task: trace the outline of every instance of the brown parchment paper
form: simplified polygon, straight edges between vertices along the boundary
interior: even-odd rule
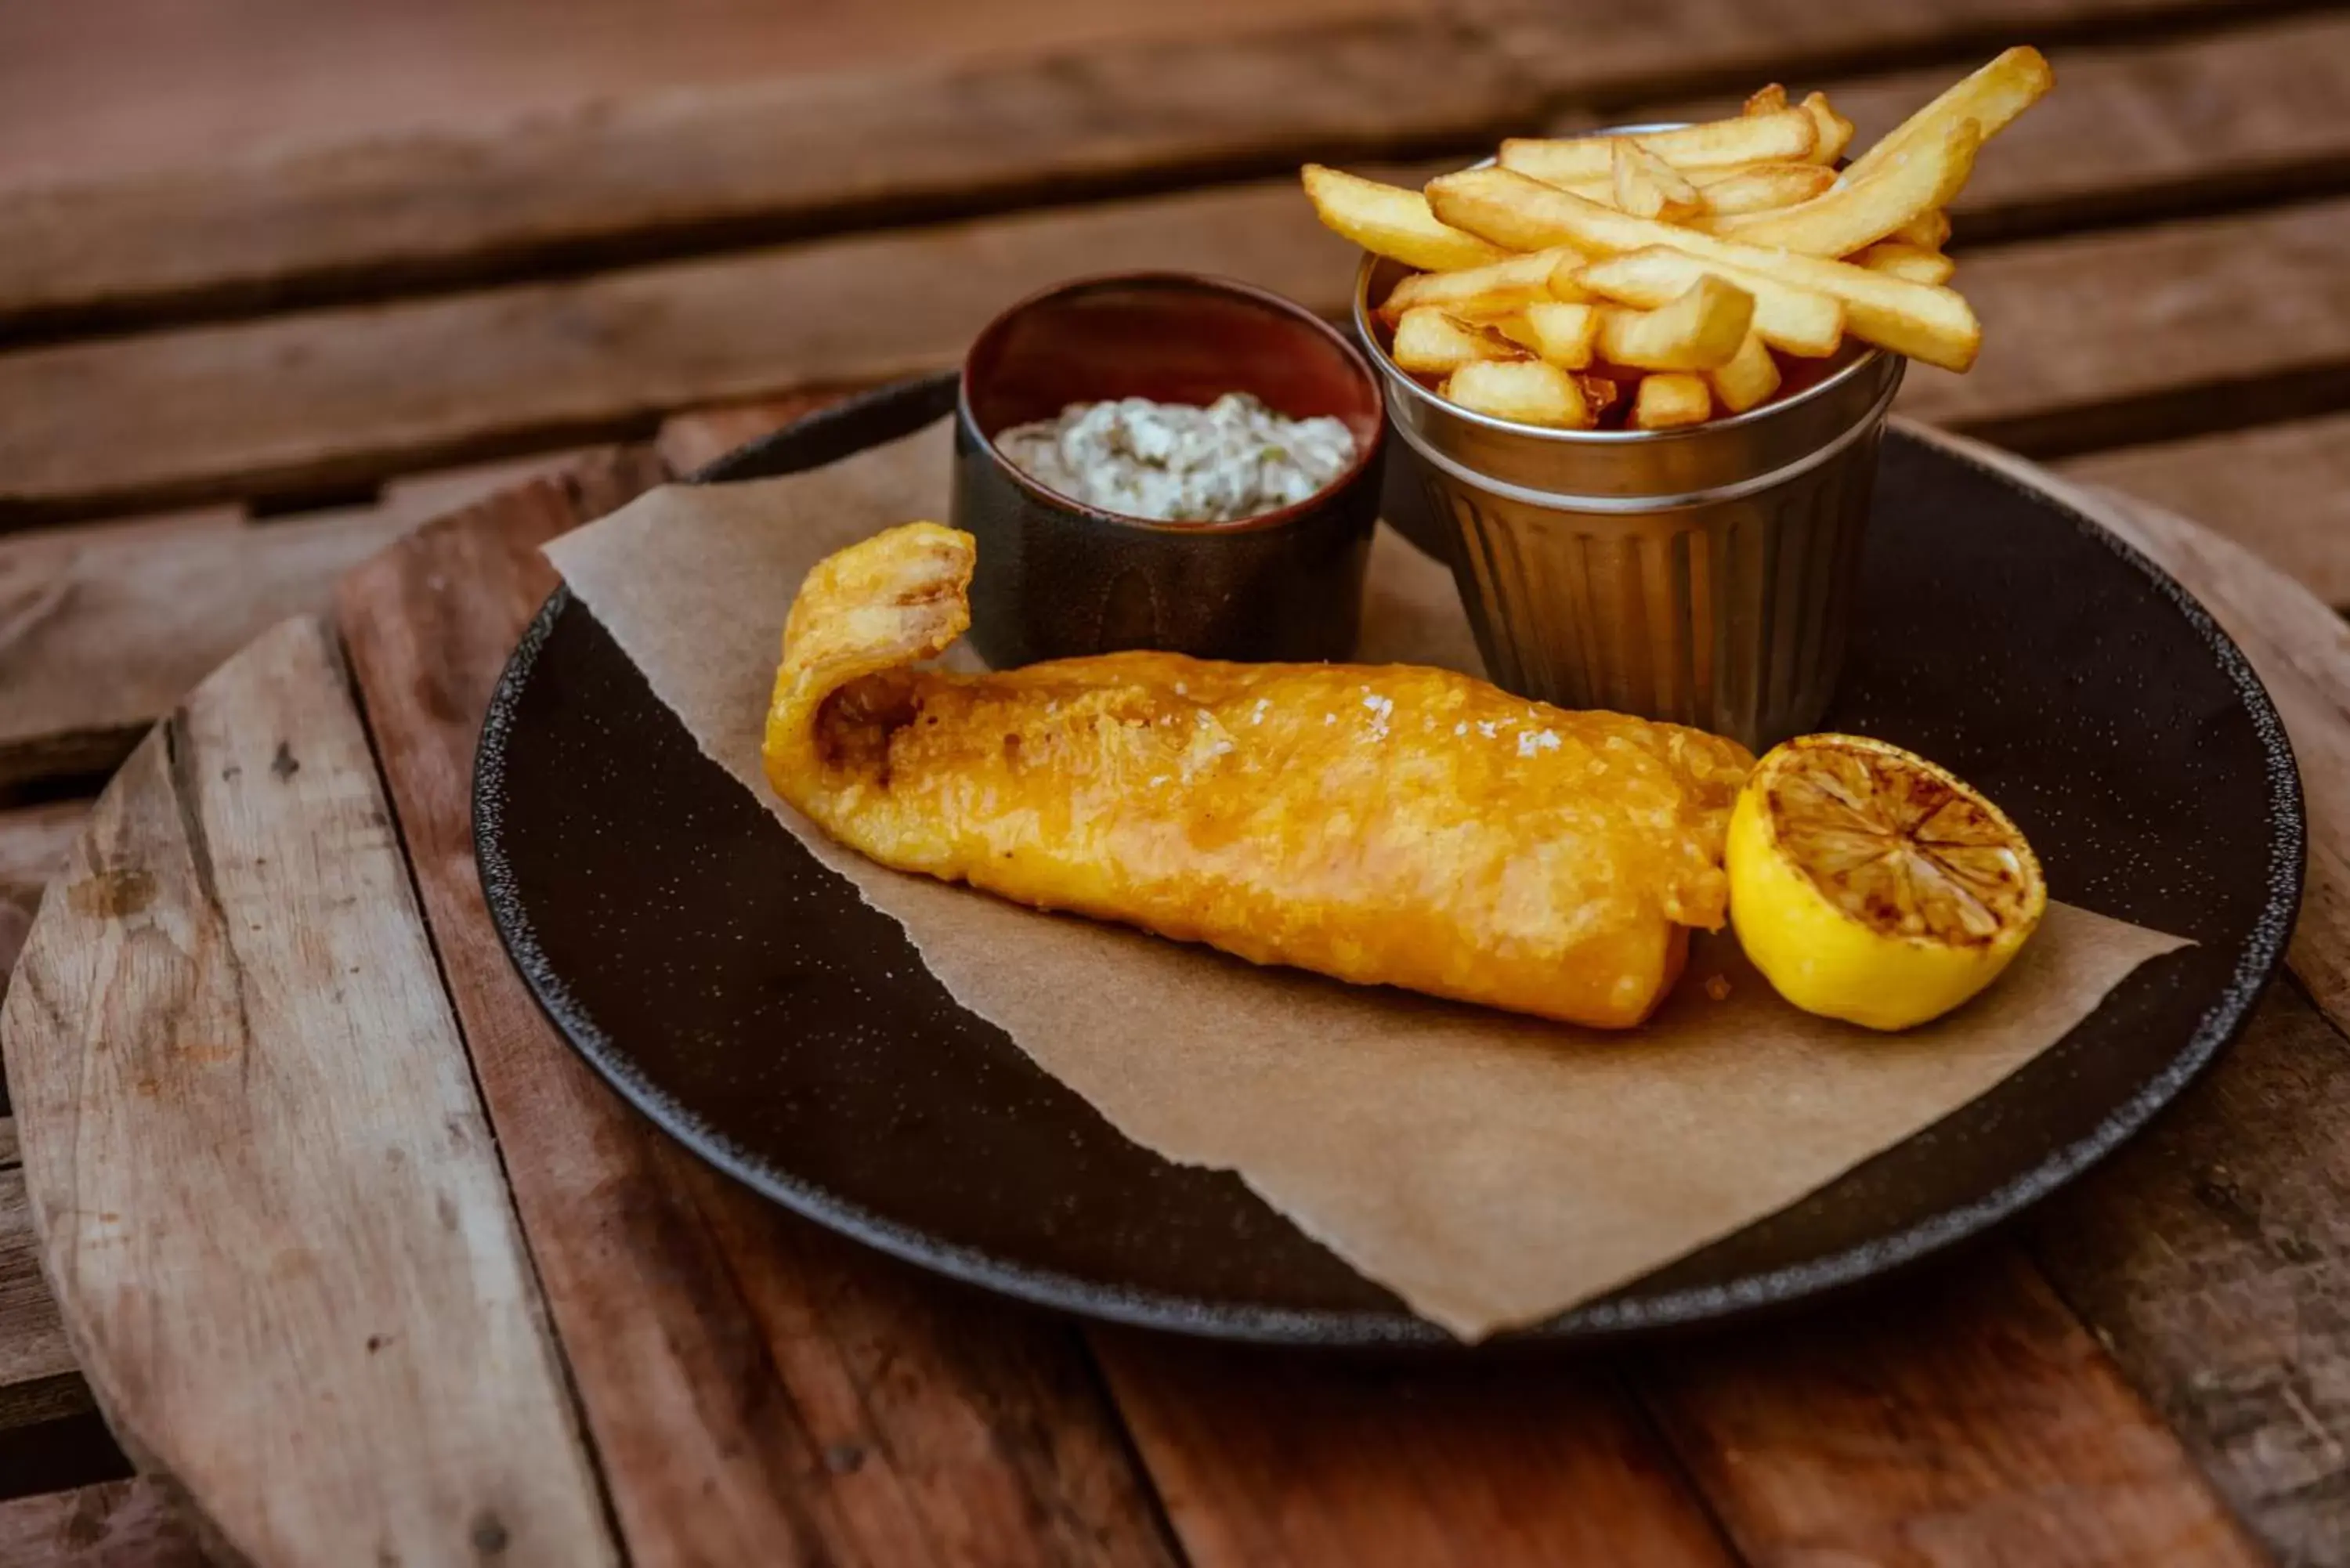
[[[665,487],[548,546],[555,564],[711,755],[871,903],[899,919],[940,980],[1131,1138],[1176,1161],[1230,1168],[1302,1229],[1425,1316],[1467,1340],[1550,1316],[1780,1209],[1981,1093],[2062,1035],[2132,969],[2182,940],[2061,904],[1995,988],[1936,1025],[1890,1038],[1807,1016],[1778,1001],[1725,937],[1702,940],[1672,1001],[1640,1032],[1611,1036],[1270,969],[1106,925],[1030,911],[963,888],[887,870],[830,843],[770,793],[759,767],[761,730],[786,610],[804,573],[821,555],[902,520],[945,517],[951,445],[944,423],[816,472],[734,486]],[[1384,528],[1373,554],[1363,659],[1481,668],[1448,573]],[[1703,982],[1717,974],[1730,985],[1719,1001]]]

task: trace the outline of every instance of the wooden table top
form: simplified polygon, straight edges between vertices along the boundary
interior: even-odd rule
[[[1898,0],[1864,7],[1661,0],[1627,11],[1511,0],[1276,0],[1143,11],[1019,0],[1023,44],[937,3],[870,9],[805,50],[730,0],[642,47],[622,0],[598,0],[556,41],[506,5],[424,7],[373,31],[338,93],[303,79],[349,41],[285,0],[224,11],[280,65],[240,120],[201,86],[247,59],[156,0],[118,0],[184,67],[132,128],[92,108],[100,5],[0,14],[0,966],[15,964],[46,883],[69,865],[9,990],[10,1085],[33,1163],[0,1131],[0,1562],[336,1561],[359,1520],[399,1562],[2127,1563],[2350,1563],[2350,14],[2220,0]],[[497,949],[471,865],[466,781],[487,687],[550,579],[537,545],[853,384],[945,364],[1003,301],[1069,273],[1151,263],[1235,274],[1335,309],[1351,272],[1282,172],[1299,158],[1453,161],[1502,130],[1686,113],[1769,78],[1828,88],[1868,136],[2002,42],[2047,47],[2063,89],[2002,138],[1956,214],[1960,278],[1988,332],[1972,376],[1913,373],[1902,411],[2049,462],[2090,509],[2188,581],[2250,653],[2293,732],[2312,814],[2311,883],[2291,962],[2244,1039],[2141,1139],[1987,1245],[1860,1296],[1786,1318],[1602,1354],[1451,1368],[1269,1356],[1077,1324],[947,1285],[785,1215],[711,1173],[625,1110],[551,1034]],[[112,975],[99,1055],[25,1054],[59,993]],[[316,1262],[362,1214],[384,1227],[362,1284]],[[203,1114],[223,1128],[145,1187],[146,1154]],[[137,846],[147,881],[90,876],[92,846]],[[338,1391],[331,1416],[272,1423],[307,1386]],[[167,1281],[244,1281],[198,1313]],[[261,1202],[276,1223],[242,1235],[218,1219]],[[10,119],[71,130],[38,152]]]

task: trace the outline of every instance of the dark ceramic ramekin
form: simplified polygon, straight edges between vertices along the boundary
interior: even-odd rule
[[[958,405],[952,521],[979,542],[970,641],[993,666],[1146,648],[1234,660],[1343,660],[1354,651],[1369,540],[1378,513],[1386,423],[1381,382],[1362,354],[1339,332],[1290,300],[1237,283],[1171,272],[1107,276],[1063,285],[1015,305],[979,334],[964,363]],[[1234,390],[1253,394],[1284,416],[1341,418],[1357,437],[1357,460],[1342,477],[1302,503],[1233,523],[1167,523],[1112,514],[1042,486],[1000,455],[993,438],[1017,423],[1056,417],[1067,404],[1133,397],[1201,407]]]

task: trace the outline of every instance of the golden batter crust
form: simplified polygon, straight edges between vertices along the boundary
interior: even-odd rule
[[[1721,861],[1729,813],[1752,757],[1734,742],[1676,725],[1547,707],[1451,671],[1405,666],[1232,664],[1141,651],[1059,661],[976,677],[911,667],[944,650],[966,628],[974,545],[967,534],[917,522],[830,556],[812,570],[792,609],[764,739],[765,768],[776,792],[836,838],[886,865],[972,885],[1035,906],[1118,920],[1243,956],[1596,1026],[1627,1027],[1648,1016],[1681,970],[1690,927],[1720,928],[1728,898]]]

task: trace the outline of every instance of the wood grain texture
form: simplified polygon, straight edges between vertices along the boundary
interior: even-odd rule
[[[961,1293],[799,1222],[709,1172],[618,1101],[552,1033],[506,959],[483,905],[470,840],[473,751],[488,695],[516,635],[555,581],[536,546],[661,476],[633,453],[626,462],[521,489],[434,524],[352,573],[339,591],[340,618],[423,901],[628,1549],[638,1564],[763,1561],[796,1563],[1158,1564],[1166,1562],[1143,1494],[1070,1332],[1055,1322]]]
[[[1328,1563],[1451,1568],[1610,1563],[1727,1568],[1735,1559],[1602,1360],[1430,1366],[1253,1351],[1098,1329],[1091,1339],[1190,1562],[1199,1568],[1302,1568]]]
[[[2241,21],[2278,7],[2220,0],[1898,0],[1890,4],[1819,5],[1810,0],[1673,0],[1669,4],[1616,7],[1554,4],[1549,0],[1457,0],[1535,80],[1563,97],[1614,104],[1709,91],[1747,91],[1763,80],[1808,78],[1908,63],[1927,56],[1956,61],[2027,40],[2045,47],[2159,30]]]
[[[61,869],[88,811],[87,803],[70,800],[0,811],[0,989],[13,967],[47,882]],[[7,1150],[13,1158],[13,1137]]]
[[[2262,1562],[2168,1432],[2035,1271],[2004,1250],[1978,1250],[1891,1287],[1791,1320],[1668,1345],[1645,1356],[1639,1384],[1658,1421],[1741,1552],[1752,1563],[1887,1565],[2029,1563],[2051,1568],[2153,1563],[2251,1568]]]
[[[0,193],[0,330],[227,307],[495,272],[554,260],[603,259],[1003,207],[1243,170],[1257,174],[1304,158],[1495,138],[1538,113],[1533,90],[1484,40],[1426,13],[1344,19],[1265,34],[1114,42],[1011,60],[936,61],[602,102],[478,133],[431,131],[86,184]],[[160,229],[175,236],[168,247],[146,243]]]
[[[2076,456],[2054,465],[2065,477],[2135,496],[2200,524],[2250,549],[2337,610],[2350,606],[2350,416],[2338,415],[2188,440]]]
[[[47,1568],[203,1568],[205,1559],[193,1531],[164,1486],[149,1479],[109,1482],[0,1504],[0,1562]]]
[[[665,410],[808,387],[867,382],[956,362],[971,335],[1005,302],[1076,272],[1164,265],[1239,275],[1334,313],[1345,307],[1354,252],[1318,224],[1285,181],[790,247],[360,311],[336,311],[0,355],[0,406],[32,410],[0,426],[0,518],[203,494],[362,481],[400,466],[598,432],[649,433]],[[2350,389],[2350,201],[2246,217],[2002,248],[1969,264],[1966,286],[1985,322],[1989,346],[1970,378],[1916,370],[1904,404],[1921,416],[2043,451],[2069,450],[2305,412]],[[129,448],[105,434],[128,419],[145,437]]]
[[[369,503],[248,524],[237,508],[0,536],[0,784],[110,770],[193,682],[255,636],[289,615],[324,609],[337,575],[419,524],[463,502],[576,460],[575,452],[394,479]]]
[[[183,1485],[216,1539],[255,1563],[402,1560],[590,1564],[616,1560],[515,1224],[361,730],[329,634],[299,618],[265,634],[207,680],[139,748],[103,796],[36,921],[0,1018],[33,1215],[71,1342],[111,1425],[141,1466]]]
[[[2350,1563],[2350,1162],[2341,1132],[2350,1110],[2350,1045],[2287,980],[2272,989],[2247,1032],[2170,1113],[2043,1210],[2030,1226],[2032,1249],[2059,1290],[2090,1324],[2278,1563],[2324,1568]]]
[[[0,1430],[18,1428],[88,1409],[90,1401],[40,1267],[38,1247],[26,1195],[15,1120],[0,1116]],[[47,882],[63,868],[89,809],[87,802],[61,801],[0,812],[0,991],[5,987]]]
[[[42,1274],[39,1250],[23,1171],[14,1157],[14,1120],[9,1121],[11,1158],[0,1169],[0,1429],[27,1426],[88,1407],[88,1395],[52,1295]]]
[[[904,65],[1014,62],[1045,49],[1081,52],[1149,39],[1169,44],[1419,10],[1418,0],[1189,0],[1180,7],[1096,0],[889,0],[889,4],[842,5],[838,0],[689,0],[689,8],[649,10],[643,0],[570,0],[556,29],[537,0],[415,0],[400,5],[326,9],[304,0],[243,0],[191,12],[180,0],[106,0],[102,5],[7,7],[0,21],[0,187],[85,182],[143,169],[213,166],[433,130],[485,140],[518,122],[577,114],[628,99],[754,87],[794,77],[860,74]]]

